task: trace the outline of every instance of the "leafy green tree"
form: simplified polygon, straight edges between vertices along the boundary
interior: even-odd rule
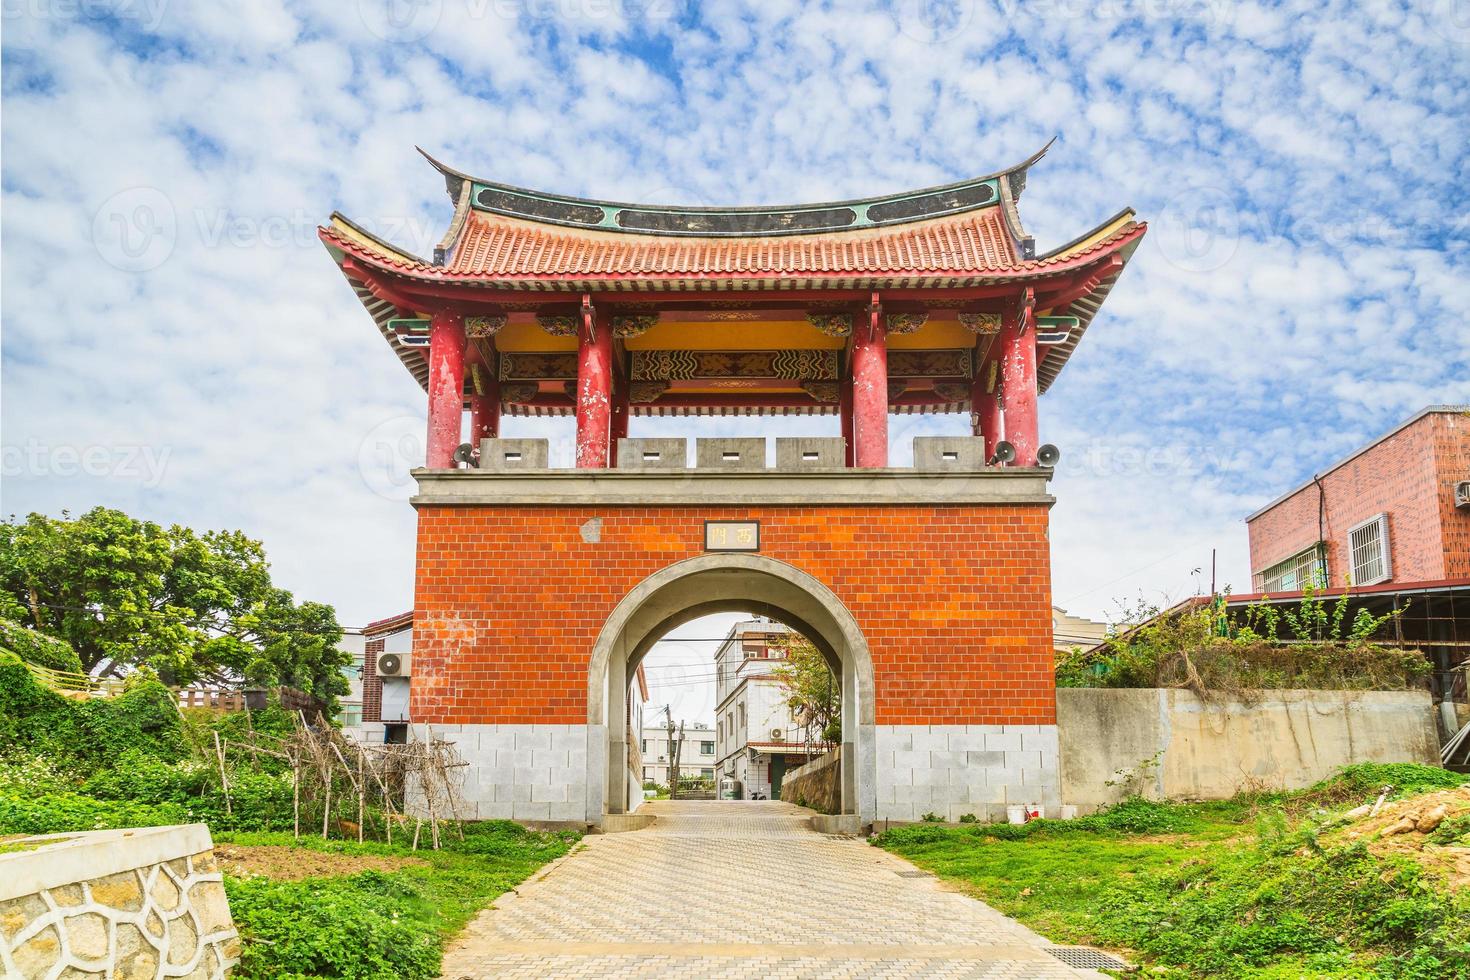
[[[36,515],[0,522],[0,614],[68,642],[91,674],[121,676],[141,668],[151,669],[168,683],[185,684],[200,681],[293,686],[331,703],[348,689],[341,672],[351,657],[337,648],[343,634],[331,606],[313,602],[297,603],[291,593],[272,584],[263,545],[239,531],[199,532],[177,525],[165,528],[101,506],[78,517]]]
[[[788,634],[782,644],[787,659],[773,671],[785,688],[785,702],[801,726],[820,739],[829,742],[841,742],[841,708],[840,685],[821,652],[806,638],[796,634]]]

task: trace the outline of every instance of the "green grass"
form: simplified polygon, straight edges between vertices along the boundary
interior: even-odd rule
[[[352,978],[356,980],[409,980],[438,977],[442,943],[496,897],[520,883],[546,863],[566,853],[579,837],[573,832],[537,833],[505,820],[468,826],[465,839],[446,841],[444,850],[411,852],[406,846],[311,839],[293,840],[289,833],[238,833],[217,835],[221,843],[298,847],[344,854],[411,856],[422,862],[389,872],[364,871],[349,875],[284,882],[255,877],[225,877],[233,916],[245,942],[237,978]]]
[[[1372,856],[1361,843],[1332,846],[1320,842],[1321,807],[1347,808],[1387,784],[1403,795],[1461,785],[1466,777],[1418,766],[1357,766],[1303,793],[1262,795],[1218,803],[1174,805],[1131,800],[1100,814],[1070,822],[1037,821],[1027,825],[917,825],[891,829],[873,841],[942,877],[955,880],[982,899],[1056,941],[1097,944],[1130,952],[1133,958],[1163,976],[1248,978],[1347,977],[1470,978],[1470,894],[1450,894],[1408,860]],[[1458,841],[1461,830],[1458,825],[1431,839],[1431,847]]]

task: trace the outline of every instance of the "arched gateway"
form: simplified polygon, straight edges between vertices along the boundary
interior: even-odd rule
[[[588,713],[589,743],[602,742],[607,751],[588,755],[588,820],[596,823],[603,813],[624,812],[630,799],[630,776],[622,727],[607,721],[625,717],[629,677],[654,642],[665,632],[688,621],[714,613],[758,609],[804,635],[821,651],[841,683],[843,713],[842,814],[857,815],[862,823],[871,822],[876,811],[876,770],[874,755],[873,667],[868,645],[855,618],[834,593],[814,577],[787,563],[757,555],[733,553],[707,555],[678,562],[653,574],[634,588],[617,606],[599,634],[588,670]]]
[[[1008,803],[1055,802],[1058,784],[1047,532],[1049,455],[1039,443],[1036,398],[1056,379],[1146,231],[1127,210],[1063,247],[1038,255],[1016,205],[1038,155],[990,176],[884,197],[789,207],[689,209],[567,198],[481,180],[437,164],[455,207],[446,236],[430,258],[414,257],[336,214],[320,237],[393,350],[428,392],[427,467],[416,471],[418,532],[409,708],[413,735],[452,738],[468,762],[463,792],[474,816],[593,825],[639,801],[626,782],[627,680],[652,641],[672,626],[709,612],[760,609],[812,639],[840,676],[844,695],[842,811],[860,822],[1000,814]],[[833,436],[777,439],[772,460],[764,439],[698,439],[693,467],[685,439],[629,439],[630,417],[730,414],[837,416]],[[912,467],[889,467],[889,415],[968,412],[968,435],[914,439]],[[501,438],[501,416],[575,416],[575,468],[552,468],[546,440]]]

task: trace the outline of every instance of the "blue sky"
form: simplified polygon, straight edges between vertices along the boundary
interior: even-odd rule
[[[1221,582],[1249,586],[1243,515],[1428,403],[1470,400],[1466,191],[1470,177],[1470,13],[1461,2],[1266,5],[1215,0],[902,0],[896,3],[694,3],[689,0],[342,0],[338,3],[8,0],[3,9],[3,295],[3,506],[6,512],[82,510],[101,502],[161,521],[245,529],[265,540],[282,584],[336,605],[348,625],[393,613],[411,604],[413,517],[399,473],[421,437],[424,397],[383,344],[315,239],[314,228],[335,208],[420,254],[429,252],[450,214],[440,179],[413,151],[417,143],[456,167],[506,182],[595,197],[691,204],[804,202],[889,192],[989,172],[1024,158],[1055,135],[1060,141],[1030,176],[1021,215],[1046,250],[1132,205],[1153,230],[1042,408],[1043,437],[1063,448],[1052,534],[1056,602],[1099,619],[1206,588],[1211,548],[1218,549]],[[835,420],[777,424],[702,422],[685,434],[835,433]],[[964,431],[958,418],[893,423],[896,462],[913,434]],[[565,459],[570,426],[522,422],[507,432],[551,435]],[[665,434],[670,424],[634,422],[634,434]]]

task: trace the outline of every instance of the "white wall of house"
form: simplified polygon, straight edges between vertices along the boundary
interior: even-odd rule
[[[683,750],[680,757],[680,772],[682,776],[715,776],[716,742],[714,730],[705,724],[685,722]],[[671,754],[666,728],[655,721],[644,723],[641,740],[644,781],[652,781],[664,786],[668,785]],[[679,737],[676,728],[675,741]]]

